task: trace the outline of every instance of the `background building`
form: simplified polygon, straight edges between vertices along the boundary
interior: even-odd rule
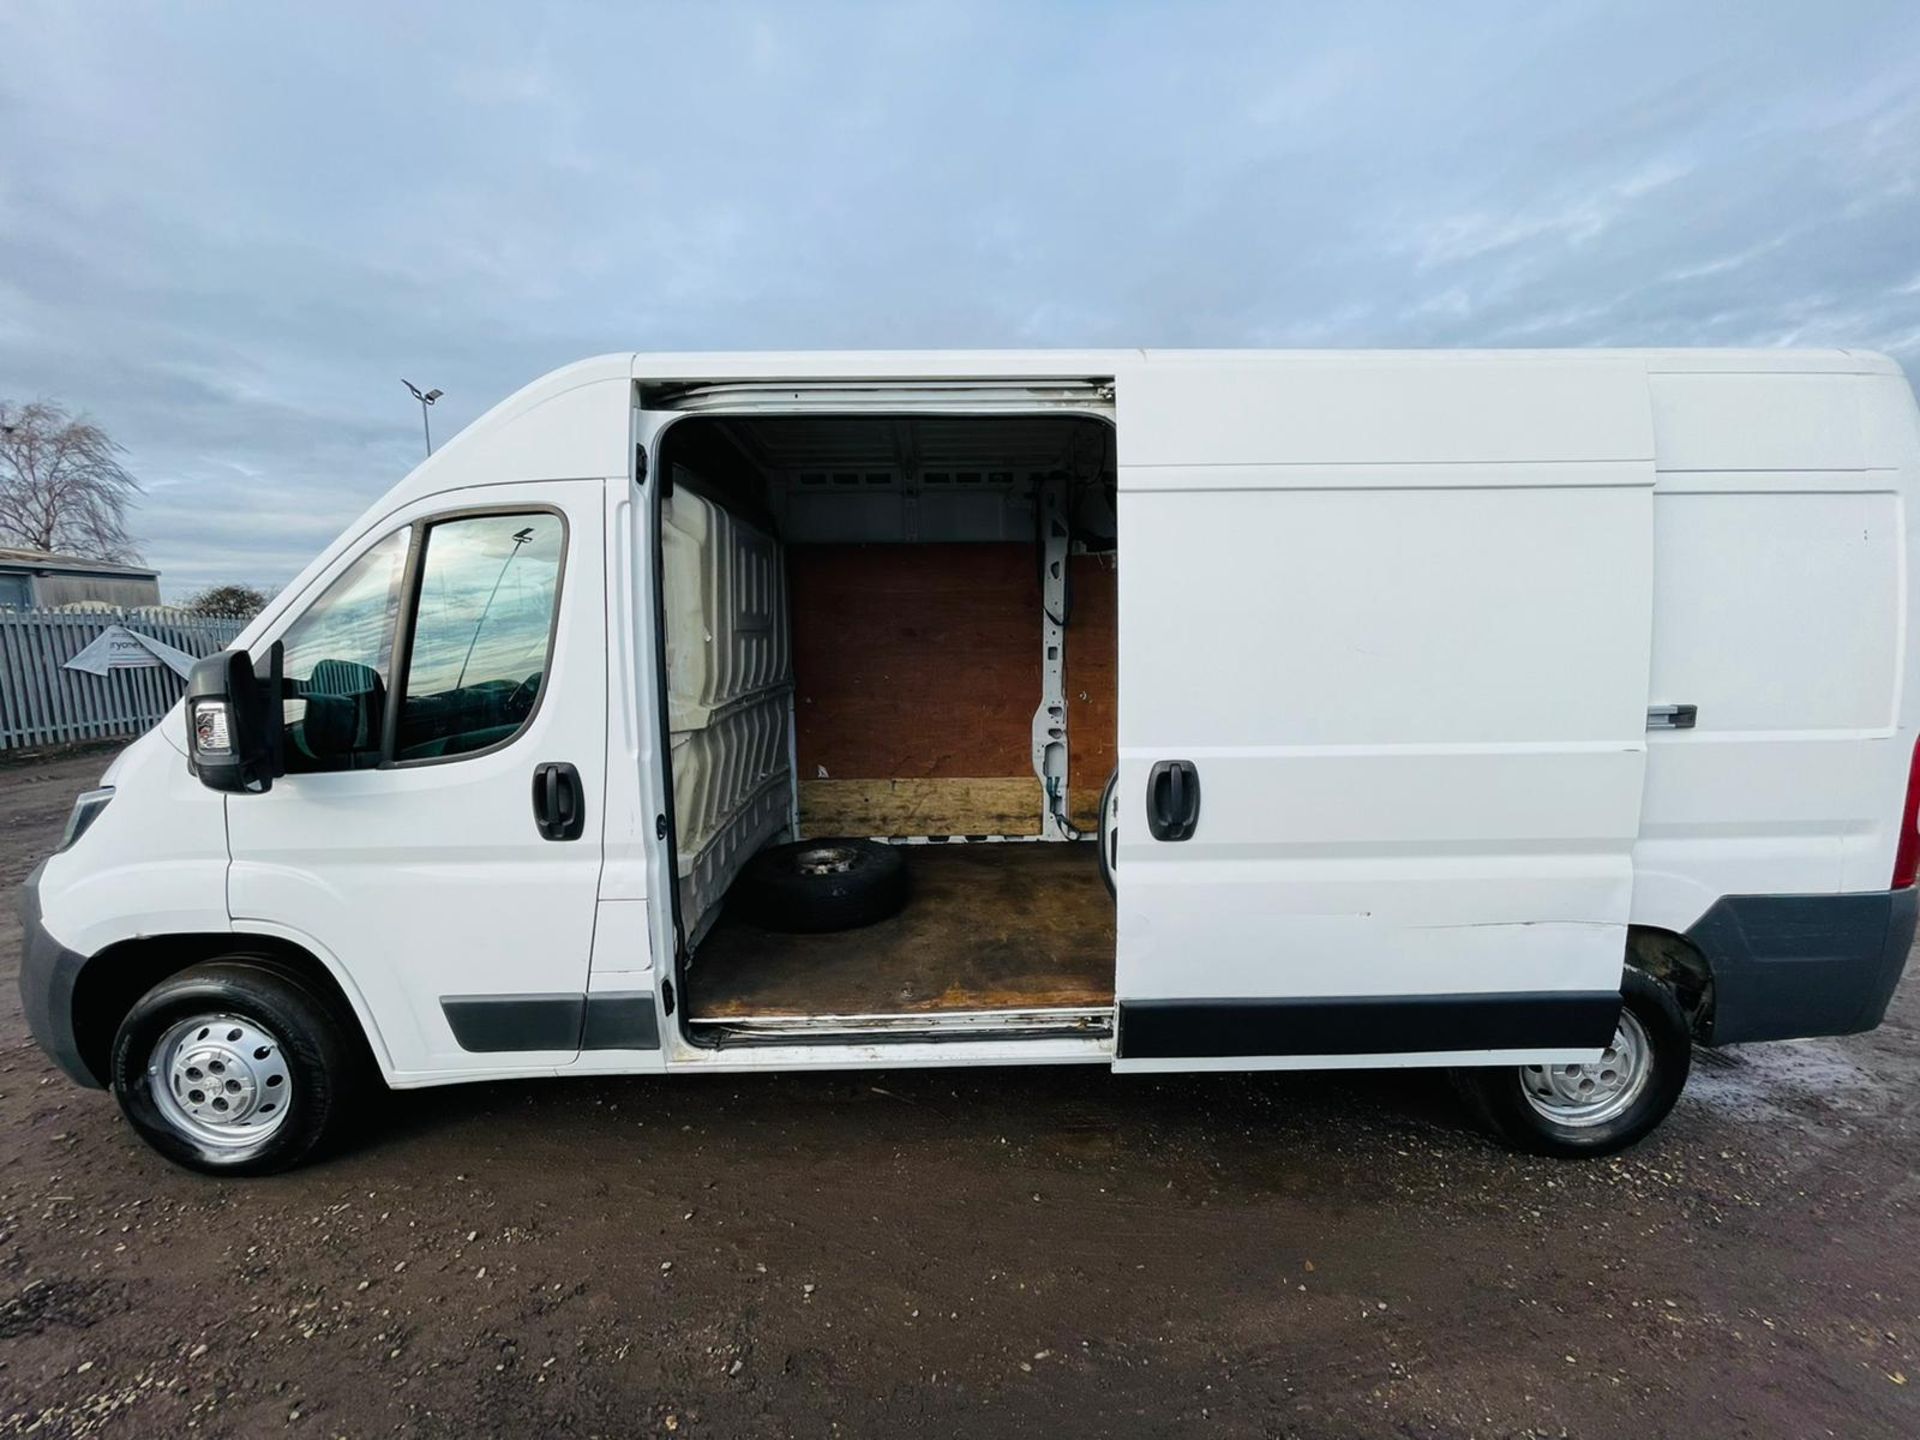
[[[77,605],[128,608],[160,604],[157,569],[34,550],[0,548],[0,609],[46,609]]]

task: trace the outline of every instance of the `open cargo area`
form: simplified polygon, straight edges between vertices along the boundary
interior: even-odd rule
[[[1112,427],[1095,416],[1066,415],[689,417],[670,429],[663,447],[662,586],[680,926],[687,939],[689,1019],[747,1029],[818,1016],[861,1027],[978,1023],[979,1012],[1030,1012],[1028,1024],[1056,1023],[1063,1009],[1105,1026],[1113,996],[1114,915],[1095,849],[1099,795],[1114,764],[1117,715],[1116,540]],[[909,871],[905,910],[870,927],[792,936],[727,913],[728,894],[753,856],[784,841],[845,837],[901,844]]]
[[[754,1017],[908,1015],[1029,1009],[1053,1012],[1104,1009],[1113,1001],[1114,928],[1112,903],[1083,845],[939,845],[904,846],[910,880],[909,902],[899,914],[857,930],[819,934],[783,934],[726,915],[707,935],[689,979],[689,1004],[698,1018],[733,1022]]]

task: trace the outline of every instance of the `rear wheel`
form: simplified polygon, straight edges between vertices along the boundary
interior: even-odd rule
[[[1642,972],[1628,969],[1623,979],[1623,1004],[1614,1036],[1597,1063],[1476,1068],[1456,1071],[1456,1079],[1471,1108],[1487,1127],[1516,1147],[1562,1158],[1613,1154],[1639,1141],[1662,1121],[1678,1099],[1691,1067],[1691,1034],[1683,1012],[1670,989]]]
[[[255,961],[236,959],[194,966],[161,982],[135,1003],[119,1028],[112,1057],[111,1086],[127,1118],[142,1138],[169,1160],[204,1173],[253,1176],[288,1169],[313,1156],[343,1131],[351,1097],[367,1077],[359,1044],[330,1004],[291,975]]]

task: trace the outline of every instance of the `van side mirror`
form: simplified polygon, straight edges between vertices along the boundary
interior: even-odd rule
[[[281,773],[282,647],[277,641],[269,651],[267,677],[259,677],[246,650],[228,650],[196,661],[188,677],[186,698],[189,768],[211,789],[233,793],[264,792]]]

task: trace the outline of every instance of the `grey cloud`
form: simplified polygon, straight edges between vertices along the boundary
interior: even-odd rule
[[[1920,361],[1920,11],[1911,6],[1392,4],[1284,8],[1258,4],[526,7],[507,4],[106,10],[24,0],[0,16],[0,395],[47,395],[89,410],[125,442],[149,491],[136,525],[173,594],[224,578],[279,583],[418,457],[418,421],[399,376],[444,388],[435,431],[445,435],[542,370],[603,349],[925,345],[1865,344]]]

